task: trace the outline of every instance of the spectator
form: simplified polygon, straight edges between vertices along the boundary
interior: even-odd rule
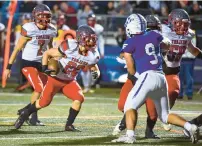
[[[185,93],[188,99],[188,100],[192,100],[193,94],[193,82],[194,84],[193,78],[194,66],[195,60],[195,56],[193,56],[186,48],[186,50],[185,54],[183,54],[181,63],[179,76],[180,78],[180,91],[178,99],[183,99],[184,93],[183,87],[185,82],[186,82],[186,88]],[[196,45],[196,36],[195,36],[192,41],[193,44]]]
[[[91,14],[93,14],[93,12],[90,5],[89,4],[85,4],[83,8],[83,9],[78,11],[77,18],[78,22],[77,25],[78,26],[82,25],[87,24],[87,17]]]
[[[73,7],[69,6],[68,2],[63,2],[60,4],[60,8],[63,13],[68,15],[69,14],[76,14],[76,11]],[[66,23],[69,27],[74,28],[75,28],[76,24],[77,24],[77,20],[75,16],[68,16],[67,19]]]
[[[119,27],[118,30],[117,34],[115,36],[116,40],[118,45],[122,48],[122,46],[125,40],[126,40],[126,36],[125,29],[123,27]]]
[[[68,25],[66,25],[66,18],[64,14],[60,14],[57,19],[57,29],[61,29],[65,31],[65,30],[69,30],[70,29]]]
[[[162,4],[161,7],[161,16],[166,16],[166,18],[169,14],[168,6],[166,4]]]
[[[19,12],[22,13],[30,13],[30,10],[34,10],[33,9],[37,4],[37,2],[35,1],[21,1],[19,7]]]
[[[201,15],[202,13],[202,9],[201,5],[198,5],[200,4],[196,1],[194,1],[192,5],[189,7],[189,11],[188,11],[190,15]]]
[[[131,5],[129,4],[127,0],[122,0],[124,1],[120,1],[119,4],[115,10],[117,13],[117,14],[122,15],[130,15],[132,13],[133,9]]]
[[[106,9],[105,14],[111,15],[115,14],[114,2],[113,1],[109,1],[107,4],[107,8]]]
[[[192,3],[191,2],[186,0],[182,1],[178,0],[179,1],[172,1],[171,7],[172,11],[174,9],[179,8],[183,9],[187,11],[188,10],[188,6]]]
[[[154,14],[156,14],[160,15],[161,11],[161,1],[153,0],[149,0],[149,8],[151,8]]]

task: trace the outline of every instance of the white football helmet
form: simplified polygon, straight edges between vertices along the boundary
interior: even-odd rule
[[[147,23],[144,17],[140,14],[132,14],[126,19],[125,26],[124,24],[126,31],[127,37],[129,37],[130,39],[131,35],[139,34],[143,33],[146,29],[147,27]]]

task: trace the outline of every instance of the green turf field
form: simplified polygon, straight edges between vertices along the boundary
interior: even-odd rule
[[[64,131],[65,124],[71,102],[70,100],[65,98],[62,94],[58,94],[54,99],[51,105],[48,107],[39,111],[40,120],[46,124],[46,126],[40,127],[23,125],[20,130],[15,130],[13,125],[17,117],[16,112],[18,109],[26,105],[29,101],[30,93],[19,93],[15,94],[10,90],[0,90],[0,146],[34,145],[32,146],[64,145],[120,145],[109,142],[116,137],[110,136],[114,127],[123,115],[117,109],[117,102],[120,89],[113,88],[111,89],[99,89],[93,94],[86,94],[86,99],[80,112],[75,122],[75,126],[81,130],[82,132],[73,133]],[[155,128],[156,134],[162,138],[159,140],[152,140],[144,139],[144,135],[146,116],[145,108],[144,106],[140,108],[136,134],[137,134],[137,143],[133,145],[158,145],[156,146],[165,145],[173,145],[177,146],[192,145],[189,139],[184,138],[181,129],[173,126],[171,131],[169,132],[164,131],[159,120]],[[186,100],[178,101],[172,111],[178,113],[188,119],[190,119],[200,114],[202,110],[202,97],[198,96],[194,96],[195,100],[191,101]],[[202,145],[202,140],[197,144],[198,145]]]

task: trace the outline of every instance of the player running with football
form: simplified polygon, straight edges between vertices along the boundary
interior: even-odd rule
[[[138,73],[138,78],[135,85],[129,93],[124,107],[124,112],[126,115],[126,120],[127,130],[126,135],[120,137],[111,141],[114,142],[133,143],[136,141],[135,134],[135,128],[137,121],[137,111],[142,105],[149,95],[154,102],[160,119],[163,123],[169,123],[181,127],[183,127],[190,132],[192,143],[198,142],[199,130],[197,126],[188,122],[174,113],[169,113],[169,105],[168,96],[167,83],[162,67],[162,63],[163,59],[161,55],[161,51],[165,51],[165,52],[170,50],[170,45],[167,41],[163,40],[163,36],[157,31],[146,31],[146,26],[147,24],[145,19],[142,15],[138,14],[131,14],[127,19],[125,25],[126,29],[126,33],[131,37],[126,40],[123,46],[124,57],[126,61],[128,72],[133,75],[133,74]],[[136,71],[134,68],[134,61],[135,59]]]
[[[48,59],[51,57],[60,57],[58,62],[60,67],[60,71],[54,77],[48,76],[42,73],[39,73],[40,78],[46,78],[46,83],[41,86],[42,90],[42,94],[38,100],[29,106],[29,108],[23,110],[18,118],[15,123],[15,128],[18,129],[20,128],[29,115],[38,110],[47,106],[51,103],[53,97],[57,92],[62,91],[62,93],[73,101],[72,106],[69,111],[69,115],[66,122],[65,131],[78,131],[73,125],[73,123],[80,110],[82,104],[84,100],[84,96],[80,87],[75,78],[80,70],[84,68],[85,66],[89,66],[94,79],[98,78],[100,73],[98,68],[96,64],[100,57],[96,45],[97,41],[97,37],[93,29],[87,25],[83,25],[78,28],[76,35],[76,40],[70,39],[65,40],[59,47],[58,49],[50,49],[44,53],[42,62],[43,68],[43,72],[47,72]],[[34,86],[38,83],[31,82],[34,81],[38,72],[36,69],[27,67],[22,70],[28,79],[32,86]]]
[[[48,49],[46,48],[51,48],[52,46],[52,38],[56,36],[57,32],[56,28],[50,23],[52,15],[50,9],[47,5],[42,4],[38,4],[33,10],[32,13],[34,21],[35,22],[30,22],[23,25],[21,31],[21,35],[10,57],[9,62],[7,68],[4,72],[4,77],[6,80],[10,77],[11,73],[11,69],[12,65],[14,62],[18,53],[22,50],[22,68],[27,67],[33,67],[40,71],[42,70],[41,61],[43,53]],[[37,112],[34,112],[31,116],[31,118],[28,122],[32,125],[45,125],[38,120]],[[42,90],[37,86],[34,90],[34,91],[31,97],[31,103],[33,103],[36,101]],[[23,109],[19,109],[21,110],[17,110],[19,115]],[[30,104],[24,108],[28,108],[31,104]],[[37,78],[36,80],[39,82]]]

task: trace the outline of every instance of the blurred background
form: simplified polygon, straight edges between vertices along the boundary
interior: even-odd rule
[[[53,15],[52,22],[58,29],[58,35],[53,42],[56,47],[59,40],[61,31],[76,30],[79,25],[89,23],[89,18],[100,26],[97,32],[96,32],[99,38],[98,47],[102,58],[101,59],[98,64],[101,71],[101,77],[96,83],[92,83],[92,87],[100,88],[101,87],[120,87],[125,82],[127,71],[124,64],[117,62],[116,58],[119,54],[123,43],[126,38],[124,27],[125,18],[133,13],[139,13],[143,15],[154,14],[158,16],[162,23],[166,23],[168,15],[173,9],[180,8],[185,9],[189,14],[192,22],[191,27],[196,33],[195,42],[197,47],[202,48],[202,1],[165,1],[167,2],[159,1],[126,1],[128,0],[120,1],[51,1],[45,1],[41,0],[39,1],[23,0],[18,2],[16,11],[12,25],[12,30],[10,48],[10,53],[11,53],[20,34],[21,25],[32,20],[31,12],[37,4],[42,3],[49,6]],[[6,28],[9,16],[7,10],[9,5],[9,1],[1,1],[0,4],[0,24],[0,75],[2,75],[2,69],[4,52],[6,33]],[[193,76],[194,80],[194,89],[198,91],[202,85],[202,61],[194,58],[194,72]],[[18,55],[18,58],[12,68],[12,76],[8,81],[8,85],[15,83],[20,84],[20,65],[21,55]],[[81,85],[83,84],[81,75],[79,75],[78,80]],[[89,16],[93,14],[96,16]]]

